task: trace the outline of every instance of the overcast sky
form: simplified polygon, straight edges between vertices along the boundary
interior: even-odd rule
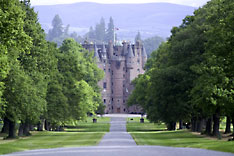
[[[45,5],[60,4],[64,4],[80,2],[90,2],[105,3],[109,3],[107,4],[114,3],[144,3],[161,2],[166,2],[179,4],[192,6],[197,7],[204,5],[208,0],[31,0],[31,4],[34,5]]]

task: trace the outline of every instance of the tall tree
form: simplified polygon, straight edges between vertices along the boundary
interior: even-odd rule
[[[3,93],[3,97],[6,102],[5,108],[4,117],[9,123],[9,138],[15,137],[15,123],[20,117],[23,113],[22,112],[20,100],[24,99],[19,97],[24,96],[24,94],[18,91],[22,91],[21,88],[17,88],[20,86],[23,88],[28,84],[24,81],[30,81],[28,77],[20,66],[18,58],[22,54],[28,52],[31,45],[31,39],[24,31],[24,22],[26,15],[24,11],[21,7],[20,2],[16,0],[9,1],[3,0],[5,1],[1,1],[0,10],[0,14],[4,15],[0,17],[1,27],[0,32],[1,41],[1,45],[5,54],[7,54],[7,64],[3,61],[3,65],[7,65],[3,74],[4,77],[7,78],[3,79],[3,83],[5,83],[7,87],[5,88]],[[9,73],[6,77],[6,69],[8,69]],[[2,57],[6,59],[6,56]],[[26,85],[22,87],[21,85]],[[14,99],[14,101],[11,100]]]
[[[152,52],[158,49],[159,45],[164,41],[164,39],[158,36],[153,36],[155,37],[151,37],[146,39],[142,41],[145,48],[146,52],[148,56],[149,57]]]
[[[95,35],[97,40],[100,41],[104,42],[106,33],[105,21],[103,17],[102,17],[99,24],[96,25],[95,30]]]
[[[142,41],[141,35],[139,31],[138,31],[137,35],[135,37],[135,42],[140,41]]]
[[[48,40],[52,41],[53,39],[58,38],[63,35],[63,30],[64,32],[63,27],[62,19],[58,16],[60,15],[56,14],[52,21],[52,29],[49,30],[48,35]]]
[[[106,35],[106,42],[112,41],[113,43],[114,41],[114,32],[115,34],[114,28],[115,30],[114,22],[112,17],[110,17],[107,30]]]

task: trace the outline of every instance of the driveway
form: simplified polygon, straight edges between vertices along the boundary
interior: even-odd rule
[[[4,156],[234,156],[234,154],[230,153],[226,153],[207,150],[202,149],[184,148],[167,147],[157,146],[138,146],[135,142],[131,136],[126,130],[126,117],[134,117],[129,115],[106,115],[111,117],[111,123],[110,132],[106,134],[97,146],[88,147],[66,148],[44,149],[38,150],[34,150],[9,154]]]

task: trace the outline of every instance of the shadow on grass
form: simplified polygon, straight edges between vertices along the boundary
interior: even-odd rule
[[[168,130],[164,129],[158,129],[154,130],[156,129],[152,130],[139,129],[137,130],[133,130],[128,132],[160,132],[163,131],[161,132],[166,131]]]

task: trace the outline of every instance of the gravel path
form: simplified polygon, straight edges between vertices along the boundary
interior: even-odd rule
[[[126,122],[125,117],[117,116],[112,116],[111,123],[110,132],[105,135],[101,141],[98,146],[87,147],[69,148],[44,149],[21,152],[5,155],[6,156],[234,156],[234,154],[230,153],[226,153],[207,150],[202,149],[184,148],[165,147],[159,146],[137,146],[135,142],[132,138],[131,135],[126,132]]]
[[[126,127],[126,119],[124,118],[118,117],[114,117],[110,119],[112,120],[111,121],[110,132],[106,134],[105,135],[99,144],[99,146],[136,146],[136,144],[132,137],[128,132],[127,134]]]

